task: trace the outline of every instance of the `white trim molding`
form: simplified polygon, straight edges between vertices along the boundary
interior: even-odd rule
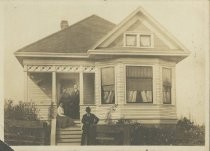
[[[28,72],[75,72],[79,73],[80,72],[91,73],[95,73],[95,66],[88,66],[72,65],[24,65],[24,70]]]

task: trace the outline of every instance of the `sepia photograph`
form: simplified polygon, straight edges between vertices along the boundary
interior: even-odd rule
[[[107,0],[69,1],[64,0],[40,1],[31,0],[27,1],[16,0],[3,2],[3,12],[4,49],[2,53],[3,78],[2,116],[3,130],[2,141],[15,150],[19,150],[27,148],[47,147],[57,149],[77,150],[96,149],[125,150],[129,149],[143,151],[152,151],[161,150],[161,148],[178,150],[208,150],[209,144],[209,14],[209,1],[204,1],[130,1],[126,0],[118,1]]]

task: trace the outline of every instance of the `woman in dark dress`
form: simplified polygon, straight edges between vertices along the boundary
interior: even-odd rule
[[[71,108],[73,109],[72,112],[72,118],[77,119],[79,119],[80,114],[79,113],[79,101],[80,103],[79,92],[78,87],[75,83],[74,88],[71,94],[71,99],[72,103]]]

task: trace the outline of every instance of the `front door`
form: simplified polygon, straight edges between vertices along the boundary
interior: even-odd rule
[[[58,103],[61,103],[61,101],[64,105],[64,113],[65,115],[70,117],[74,119],[79,119],[80,115],[80,110],[79,106],[80,102],[79,91],[79,74],[75,73],[61,73],[57,75],[58,81],[58,88],[57,92],[58,96]]]

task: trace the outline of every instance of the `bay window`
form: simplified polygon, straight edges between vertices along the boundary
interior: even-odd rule
[[[163,86],[163,90],[162,88],[163,92],[162,90],[163,98],[163,103],[166,104],[171,104],[171,96],[172,80],[172,72],[170,68],[164,68],[166,67],[162,68],[162,78],[163,84],[162,82]]]
[[[127,103],[152,103],[153,101],[153,94],[152,96],[153,90],[152,92],[153,86],[152,84],[153,80],[153,76],[152,67],[150,66],[127,66],[126,69],[126,97]]]
[[[105,68],[101,68],[101,96],[102,104],[114,104],[115,102],[115,76],[114,67],[103,67]]]

